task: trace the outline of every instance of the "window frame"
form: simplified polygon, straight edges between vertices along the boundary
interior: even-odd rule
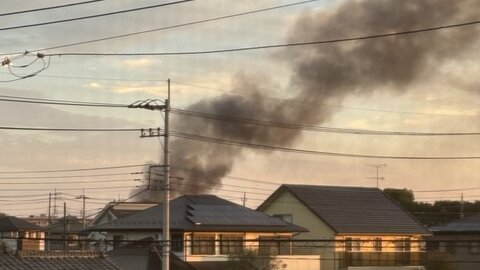
[[[191,238],[191,254],[194,255],[215,255],[216,253],[216,247],[215,242],[216,244],[215,234],[193,234]]]

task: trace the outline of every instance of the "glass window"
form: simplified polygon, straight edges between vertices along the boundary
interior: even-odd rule
[[[404,251],[410,251],[411,249],[411,239],[409,238],[398,238],[396,239],[395,240],[395,251],[401,252]]]
[[[224,234],[220,236],[221,242],[220,241],[221,250],[221,254],[240,254],[243,250],[243,236],[241,235],[226,235]]]
[[[291,253],[291,237],[287,236],[260,236],[259,239],[259,254],[280,255],[290,255]]]
[[[192,254],[196,255],[199,254],[211,254],[209,255],[215,254],[215,235],[195,235],[195,233],[192,237]]]
[[[120,247],[122,243],[122,242],[124,239],[123,235],[114,235],[113,238],[113,247],[114,249]]]
[[[352,242],[352,238],[350,237],[346,237],[345,240],[345,251],[352,251],[353,244]]]
[[[480,242],[476,241],[472,241],[468,243],[469,253],[472,254],[480,254]]]

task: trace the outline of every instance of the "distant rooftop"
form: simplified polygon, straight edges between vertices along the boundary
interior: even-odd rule
[[[5,216],[0,218],[0,232],[4,232],[25,231],[42,231],[45,229],[44,228],[35,224],[29,222],[23,219],[12,216]]]
[[[480,233],[480,214],[472,214],[474,215],[467,216],[462,219],[458,219],[448,223],[441,225],[433,226],[429,228],[433,233]]]

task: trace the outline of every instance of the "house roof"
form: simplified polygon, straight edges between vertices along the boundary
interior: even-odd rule
[[[448,223],[441,225],[433,226],[428,229],[434,233],[480,233],[480,214],[472,214],[474,215],[467,216],[462,219],[458,219]]]
[[[113,214],[117,219],[125,217],[139,212],[147,208],[157,205],[156,203],[149,203],[129,202],[110,202],[104,207],[96,217],[92,220],[91,225],[97,225],[101,218],[108,214]]]
[[[288,191],[308,208],[320,219],[336,232],[340,234],[418,234],[427,235],[431,233],[399,205],[378,188],[350,187],[328,186],[302,185],[283,185],[272,194],[258,209],[263,210],[281,194]]]
[[[5,216],[0,218],[0,232],[4,232],[23,231],[44,231],[44,228],[35,224],[29,222],[23,219],[12,216]]]
[[[100,270],[120,270],[111,260],[100,253],[92,252],[78,252],[30,251],[21,251],[14,255],[6,251],[5,247],[0,242],[0,269],[5,270],[31,269],[42,270],[60,269],[65,270],[89,270],[93,269]]]
[[[79,234],[83,229],[84,231],[82,220],[79,219],[75,217],[67,217],[67,233]],[[46,228],[49,232],[56,233],[63,233],[64,231],[64,219],[62,218],[63,219],[59,219],[54,223]]]
[[[170,206],[170,230],[193,231],[248,231],[283,232],[295,232],[306,231],[304,228],[285,222],[281,220],[236,204],[212,195],[185,195],[172,200]],[[162,204],[146,209],[138,213],[100,225],[88,229],[94,231],[129,230],[136,230],[161,231],[162,225],[163,207]]]

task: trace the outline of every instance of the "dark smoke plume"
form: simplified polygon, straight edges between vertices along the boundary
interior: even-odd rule
[[[461,28],[344,43],[299,47],[283,51],[283,64],[291,66],[291,79],[289,91],[297,94],[293,99],[281,101],[264,98],[273,83],[268,80],[268,75],[250,76],[240,72],[234,79],[233,90],[245,93],[249,96],[224,95],[213,99],[207,99],[190,106],[187,110],[216,114],[291,123],[319,124],[329,119],[334,112],[333,107],[292,104],[300,102],[317,103],[340,103],[347,95],[363,95],[379,89],[402,92],[437,68],[447,60],[466,52],[478,38],[479,28],[475,26]],[[333,11],[304,14],[299,18],[291,29],[288,41],[295,42],[322,40],[395,32],[469,21],[477,19],[478,1],[474,0],[369,0],[357,1],[346,1]],[[176,194],[205,192],[220,186],[222,177],[230,172],[235,161],[242,156],[243,148],[181,139],[173,141],[171,158],[173,175],[183,177],[184,180],[172,180],[172,189]],[[179,116],[174,115],[174,130],[229,140],[278,146],[291,146],[299,136],[299,131]]]

